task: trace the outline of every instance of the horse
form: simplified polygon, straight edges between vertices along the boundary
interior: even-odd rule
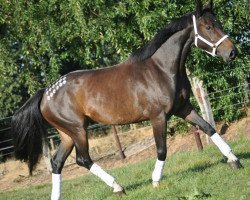
[[[46,140],[48,124],[57,129],[61,139],[60,145],[51,160],[52,172],[52,185],[51,200],[57,200],[61,198],[61,174],[65,161],[75,146],[76,152],[76,163],[80,166],[84,167],[112,188],[114,194],[124,193],[124,189],[113,176],[109,174],[100,166],[93,162],[89,154],[87,127],[90,121],[111,125],[120,125],[150,120],[153,130],[153,135],[155,140],[157,157],[152,175],[152,187],[158,187],[161,179],[166,160],[166,136],[167,120],[173,115],[177,116],[198,127],[209,136],[224,156],[228,158],[228,162],[232,168],[241,168],[242,166],[230,147],[211,125],[196,113],[189,100],[191,89],[186,72],[185,62],[193,44],[212,55],[221,57],[226,62],[233,61],[237,55],[237,49],[227,35],[223,32],[221,24],[213,13],[213,1],[211,0],[203,7],[201,0],[196,0],[196,10],[173,20],[164,28],[156,34],[148,44],[131,54],[128,59],[119,64],[109,67],[93,70],[80,70],[71,72],[63,76],[46,88],[41,89],[33,96],[12,116],[12,131],[16,158],[28,163],[29,170],[31,174],[42,153],[42,147]]]

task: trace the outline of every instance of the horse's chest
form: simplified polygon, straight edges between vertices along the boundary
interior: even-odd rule
[[[189,101],[190,95],[190,91],[189,87],[183,87],[179,89],[176,93],[176,94],[173,106],[173,110],[175,111],[177,110],[185,104],[186,104],[187,101]]]
[[[186,89],[188,88],[183,88],[177,93],[177,97],[176,100],[182,102],[180,101],[185,101],[189,99],[190,95],[190,90]]]

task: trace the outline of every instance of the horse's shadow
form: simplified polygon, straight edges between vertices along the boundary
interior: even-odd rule
[[[201,172],[213,166],[218,164],[221,161],[218,161],[218,162],[210,164],[206,164],[198,166],[196,166],[192,168],[175,173],[171,174],[170,176],[174,176],[182,174],[188,172]],[[148,179],[146,180],[142,180],[139,182],[134,183],[127,186],[125,188],[126,191],[131,191],[141,187],[146,186],[152,184],[152,179]],[[167,180],[169,176],[168,174],[168,176],[164,175],[163,174],[162,180]]]
[[[250,152],[245,152],[247,153],[240,153],[236,155],[240,160],[243,159],[250,159]]]
[[[146,179],[148,180],[143,180],[139,182],[132,184],[129,185],[125,187],[126,192],[127,191],[131,191],[134,190],[138,188],[141,188],[143,186],[149,185],[153,182],[152,181],[151,179]]]
[[[192,172],[199,173],[204,171],[210,168],[219,164],[220,163],[227,163],[227,158],[225,157],[213,163],[206,163],[198,166],[192,167],[182,171],[175,173],[171,174],[170,176],[174,176],[182,174],[188,172]],[[134,190],[143,186],[150,185],[152,182],[151,178],[146,180],[142,180],[139,182],[132,184],[129,185],[125,187],[125,190],[128,191]],[[245,152],[247,153],[240,153],[236,155],[239,159],[239,160],[250,159],[250,152]],[[167,179],[169,176],[163,175],[162,180]],[[244,161],[242,164],[244,165]]]
[[[219,162],[220,161],[213,163],[206,163],[198,166],[192,167],[188,169],[181,172],[181,173],[186,172],[202,172],[218,164]]]
[[[190,168],[184,171],[187,172],[189,171],[194,172],[202,172],[210,168],[219,164],[220,163],[225,163],[226,165],[227,161],[227,159],[228,158],[224,157],[222,159],[216,162],[212,163],[208,163],[201,165]],[[250,159],[250,152],[246,152],[248,153],[240,153],[236,155],[241,162],[246,159]],[[244,161],[243,163],[242,162],[244,168]]]

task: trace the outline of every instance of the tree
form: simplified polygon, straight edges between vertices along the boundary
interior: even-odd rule
[[[106,1],[102,0],[94,0],[90,1],[82,0],[53,0],[41,1],[37,0],[29,1],[0,0],[0,83],[0,117],[11,115],[30,95],[35,93],[39,88],[46,87],[60,76],[73,70],[99,68],[116,64],[126,59],[131,53],[151,39],[154,35],[158,31],[174,18],[194,10],[195,6],[194,0],[169,0],[165,1],[157,0],[153,1],[147,0],[138,1],[132,0],[117,1],[113,0]],[[217,15],[227,29],[227,33],[234,39],[240,52],[239,59],[229,65],[222,64],[220,60],[209,57],[199,50],[195,49],[191,53],[187,66],[207,83],[210,92],[233,85],[237,82],[242,81],[245,74],[249,74],[249,24],[248,5],[246,0],[238,1],[215,0],[216,10]],[[229,75],[225,77],[217,76],[209,77],[208,72],[224,70],[234,67],[237,75],[236,80]],[[239,101],[239,97],[227,97],[221,101],[213,101],[211,105],[222,107],[230,102]],[[225,119],[226,114],[217,112],[217,117]],[[230,116],[229,120],[233,119],[234,109]],[[243,73],[242,65],[246,66]],[[215,70],[210,66],[216,66]]]

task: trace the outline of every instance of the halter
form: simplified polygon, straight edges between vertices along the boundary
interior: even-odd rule
[[[228,35],[224,35],[218,42],[214,43],[212,43],[207,40],[200,35],[198,33],[197,28],[195,15],[193,15],[193,21],[195,36],[195,44],[197,48],[199,46],[197,45],[198,39],[199,39],[208,45],[213,48],[212,52],[211,52],[204,50],[205,51],[209,54],[213,56],[216,56],[216,50],[219,45],[228,37]]]

